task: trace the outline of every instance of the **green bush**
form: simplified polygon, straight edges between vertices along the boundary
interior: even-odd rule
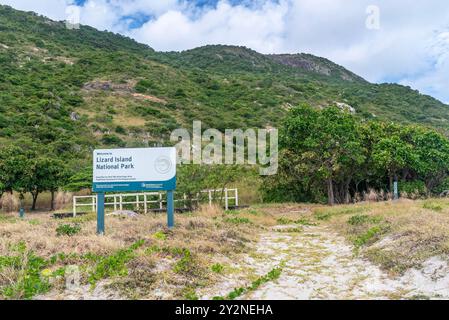
[[[375,217],[367,215],[362,215],[358,214],[353,216],[348,219],[348,224],[355,226],[358,225],[362,225],[368,223],[378,223],[382,221],[382,218],[380,217]]]
[[[64,225],[60,225],[56,228],[56,232],[58,236],[66,235],[67,236],[71,236],[76,234],[80,232],[81,230],[81,229],[80,225],[76,224],[70,225],[72,224],[62,224]]]
[[[423,203],[423,208],[438,212],[442,211],[443,210],[443,206],[441,204],[431,201],[427,201]]]
[[[449,177],[447,177],[437,186],[432,190],[432,192],[439,195],[440,194],[444,191],[445,191],[449,190]]]
[[[426,187],[424,182],[419,180],[414,180],[416,181],[403,182],[399,182],[398,185],[399,193],[407,193],[408,195],[413,194],[420,196],[423,196],[427,195],[428,191]]]
[[[19,275],[15,279],[4,286],[0,286],[0,292],[5,298],[16,299],[30,299],[37,294],[44,293],[50,289],[50,284],[47,277],[43,276],[42,272],[49,264],[49,262],[43,258],[35,255],[32,251],[28,251],[24,242],[21,242],[10,249],[15,255],[5,256],[0,256],[0,273],[5,266],[15,271]]]
[[[365,232],[357,236],[354,240],[354,244],[356,247],[360,247],[374,242],[379,236],[387,231],[387,227],[378,225],[370,228]]]
[[[221,264],[219,263],[217,263],[211,266],[211,268],[212,272],[217,273],[222,273],[224,269],[224,266]]]
[[[139,240],[132,245],[128,248],[119,250],[115,253],[109,256],[103,257],[94,256],[91,258],[97,262],[95,266],[89,275],[88,279],[90,284],[94,286],[98,280],[109,277],[116,276],[123,276],[128,274],[128,270],[126,265],[134,256],[134,251],[136,250],[144,244],[144,240]]]

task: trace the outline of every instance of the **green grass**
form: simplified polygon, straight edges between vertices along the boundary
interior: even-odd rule
[[[257,290],[260,286],[268,282],[276,280],[279,278],[282,272],[282,266],[274,268],[265,275],[258,278],[252,282],[249,286],[245,287],[236,288],[227,295],[225,297],[221,296],[217,296],[213,297],[213,300],[233,300],[249,292]]]
[[[123,276],[128,274],[128,270],[126,264],[135,257],[134,252],[144,244],[144,240],[139,240],[132,245],[128,248],[119,250],[115,253],[111,255],[104,257],[92,256],[91,258],[94,260],[98,260],[96,264],[89,274],[88,279],[89,283],[94,287],[98,281],[105,278],[116,276]]]
[[[440,212],[444,209],[443,208],[442,204],[430,201],[427,201],[423,203],[423,208],[438,212]]]
[[[167,235],[162,231],[158,231],[154,233],[153,236],[155,238],[159,240],[165,240],[167,239]]]
[[[219,263],[216,263],[211,266],[211,271],[215,273],[222,273],[224,271],[224,267],[223,265]]]
[[[233,217],[231,218],[225,218],[224,221],[228,223],[237,224],[250,224],[252,223],[250,219],[242,217]]]
[[[42,275],[42,271],[50,265],[50,262],[43,258],[36,255],[33,251],[28,251],[24,242],[22,242],[10,248],[13,255],[9,256],[0,256],[0,273],[5,268],[13,268],[17,273],[17,277],[13,283],[1,288],[1,295],[8,299],[30,299],[37,294],[44,293],[50,289],[49,278]]]
[[[373,242],[376,238],[388,230],[387,229],[386,227],[377,225],[370,228],[368,230],[354,238],[353,242],[356,247],[360,247],[368,244]]]
[[[365,215],[358,214],[358,215],[351,216],[348,220],[348,224],[352,225],[353,226],[361,225],[369,223],[375,223],[373,224],[379,223],[382,221],[382,217],[377,217],[373,216]]]
[[[76,234],[80,232],[81,230],[81,226],[78,224],[61,224],[63,225],[59,225],[56,229],[56,232],[58,236],[63,236],[63,235],[67,236],[71,236]]]

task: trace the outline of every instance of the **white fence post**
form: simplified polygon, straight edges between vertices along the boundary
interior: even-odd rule
[[[228,210],[228,190],[229,189],[225,188],[225,210]]]
[[[144,194],[144,212],[147,213],[147,194]]]
[[[120,211],[124,210],[123,209],[123,198],[121,194],[119,196],[119,203]]]
[[[159,193],[159,206],[162,211],[163,208],[163,198],[162,193]]]
[[[73,197],[73,217],[76,217],[76,199],[77,201],[76,197]]]
[[[239,204],[238,194],[238,190],[236,187],[235,192],[235,204],[237,208]]]

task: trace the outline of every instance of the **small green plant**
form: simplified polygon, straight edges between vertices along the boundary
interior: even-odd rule
[[[81,230],[81,228],[79,224],[62,224],[64,225],[60,225],[56,228],[56,232],[58,236],[64,236],[62,235],[70,236],[74,235],[80,232]]]
[[[291,228],[286,228],[280,229],[276,229],[277,232],[284,233],[299,233],[303,231],[304,230],[300,227],[295,227]]]
[[[173,271],[176,273],[186,273],[191,272],[194,266],[193,259],[191,255],[191,253],[189,249],[183,249],[182,252],[182,257],[179,261],[174,264]]]
[[[358,214],[353,216],[348,219],[348,224],[355,226],[358,225],[362,225],[368,223],[378,223],[382,221],[382,218],[373,216],[365,215]]]
[[[226,218],[225,221],[226,222],[234,224],[249,224],[253,223],[247,218],[241,217],[233,217],[231,218]]]
[[[153,235],[154,238],[161,240],[166,240],[167,238],[166,234],[162,231],[160,230],[156,232]]]
[[[423,205],[423,208],[438,212],[442,211],[443,210],[443,206],[440,204],[433,202],[429,201],[425,201]]]
[[[109,256],[101,257],[93,256],[92,259],[98,260],[95,266],[88,276],[88,280],[91,285],[95,286],[98,280],[109,277],[116,276],[123,276],[128,274],[128,270],[126,265],[134,256],[134,252],[145,243],[143,240],[139,240],[132,245],[128,248],[119,250],[115,253]]]
[[[279,218],[277,219],[277,223],[281,225],[285,225],[292,224],[293,222],[292,220],[284,217]]]
[[[42,274],[43,271],[49,266],[50,262],[43,258],[35,255],[32,251],[28,251],[24,242],[20,242],[20,243],[12,247],[11,250],[16,255],[6,256],[0,256],[0,272],[3,268],[7,267],[17,272],[17,277],[12,283],[0,288],[0,292],[5,298],[16,299],[30,299],[37,294],[44,293],[50,289],[49,277]]]
[[[356,247],[360,247],[367,244],[371,242],[377,237],[386,231],[387,228],[384,226],[378,226],[378,225],[370,228],[364,233],[358,236],[354,239],[354,244]]]
[[[318,220],[325,221],[330,219],[332,215],[330,212],[319,212],[315,213],[315,218]]]
[[[300,225],[307,226],[315,226],[318,224],[310,222],[310,220],[306,218],[301,218],[297,220],[296,219],[295,223]]]
[[[250,286],[244,287],[236,288],[227,295],[226,297],[218,296],[213,297],[213,300],[223,300],[227,299],[229,300],[233,300],[239,297],[248,292],[256,290],[262,285],[270,281],[273,281],[279,278],[282,272],[282,267],[280,266],[275,268],[270,271],[265,275],[260,277],[252,282]]]
[[[39,225],[40,223],[40,221],[36,219],[32,219],[28,221],[30,225]]]
[[[217,273],[222,273],[224,269],[224,266],[223,265],[219,263],[215,263],[215,264],[211,266],[211,268],[212,272]]]
[[[196,293],[194,289],[192,288],[186,288],[183,295],[186,300],[199,300],[199,298]]]

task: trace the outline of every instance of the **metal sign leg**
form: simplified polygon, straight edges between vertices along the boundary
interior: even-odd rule
[[[170,228],[170,229],[174,227],[174,192],[173,190],[169,190],[168,192],[167,190],[167,220],[168,228]]]
[[[104,208],[105,194],[103,193],[98,193],[97,196],[97,234],[100,235],[104,235],[105,231],[105,217]]]

